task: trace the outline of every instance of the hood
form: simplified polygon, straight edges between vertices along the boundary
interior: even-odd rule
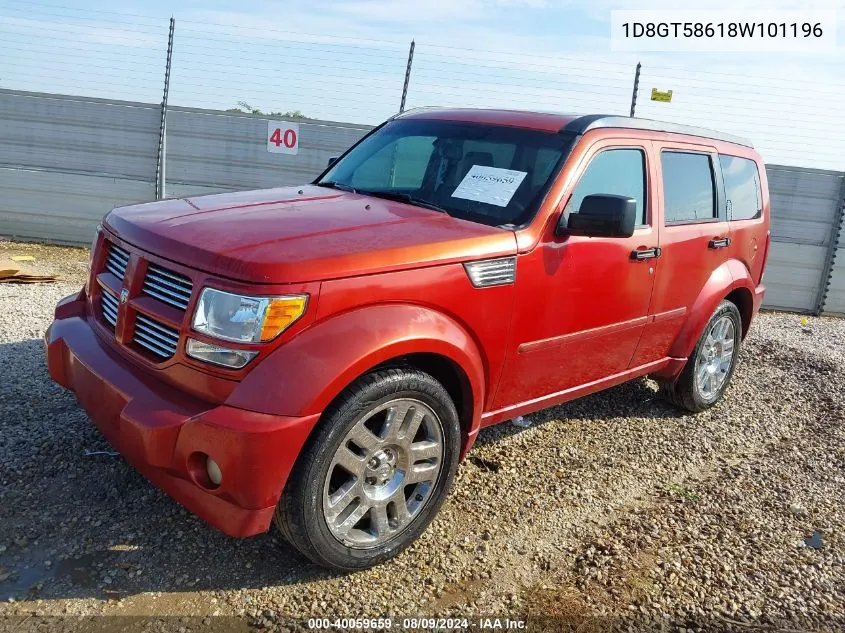
[[[107,214],[103,225],[122,239],[146,251],[196,269],[237,280],[268,283],[289,283],[314,281],[516,253],[514,232],[454,218],[442,213],[402,203],[314,186],[305,186],[209,195],[160,201],[118,208]]]

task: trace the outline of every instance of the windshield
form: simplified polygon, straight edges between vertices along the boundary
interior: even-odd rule
[[[390,122],[362,141],[328,171],[317,183],[371,195],[390,198],[445,212],[453,216],[495,226],[506,225],[519,226],[531,220],[571,147],[572,135],[491,125],[435,120],[399,119]]]

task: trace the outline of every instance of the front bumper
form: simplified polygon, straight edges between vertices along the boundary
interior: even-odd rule
[[[112,446],[143,475],[178,502],[226,534],[243,537],[267,531],[284,485],[300,451],[319,416],[296,418],[271,415],[205,402],[172,387],[132,364],[98,338],[88,321],[85,294],[81,293],[61,301],[56,309],[55,320],[44,335],[49,372],[54,381],[75,393],[81,405]],[[205,455],[218,462],[223,476],[219,487],[214,487],[205,474]]]

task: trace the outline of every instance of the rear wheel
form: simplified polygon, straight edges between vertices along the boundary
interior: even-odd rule
[[[296,465],[275,515],[275,521],[285,539],[316,563],[337,569],[348,570],[368,567],[393,557],[417,538],[433,518],[445,498],[457,467],[460,435],[457,411],[446,390],[430,375],[411,369],[389,369],[365,376],[348,388],[337,404],[327,411]]]
[[[672,383],[662,383],[661,390],[665,397],[675,405],[693,412],[698,412],[710,407],[720,399],[727,387],[734,372],[740,345],[742,328],[740,315],[735,303],[723,300],[710,319],[678,379]]]

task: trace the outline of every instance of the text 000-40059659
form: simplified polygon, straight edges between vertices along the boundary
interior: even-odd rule
[[[511,631],[520,631],[526,628],[525,619],[505,617],[476,617],[472,618],[460,617],[441,618],[437,617],[417,616],[415,617],[388,617],[356,618],[352,617],[336,618],[309,618],[306,623],[308,630],[402,630],[415,631],[419,630],[458,631],[472,630]]]

